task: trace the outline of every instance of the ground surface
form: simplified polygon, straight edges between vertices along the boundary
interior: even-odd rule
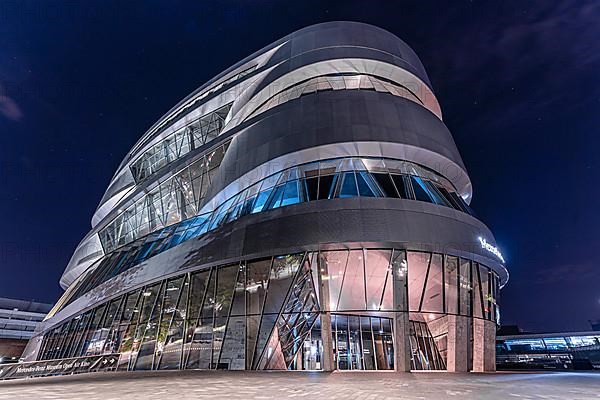
[[[275,399],[290,398],[319,399],[461,399],[600,399],[600,373],[513,373],[479,374],[418,373],[406,374],[366,372],[362,373],[351,373],[245,372],[172,371],[164,372],[102,373],[8,381],[0,382],[0,399],[82,399],[86,400],[137,399],[172,399],[176,400],[205,398],[216,399]]]

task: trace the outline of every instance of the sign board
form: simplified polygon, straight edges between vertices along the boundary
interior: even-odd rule
[[[484,238],[480,237],[478,239],[480,243],[482,248],[495,255],[503,262],[501,263],[505,263],[504,257],[503,256],[499,249],[488,242]]]
[[[43,376],[54,375],[61,375],[77,373],[104,371],[116,370],[120,354],[113,354],[53,360],[6,364],[0,365],[0,379],[8,379]]]

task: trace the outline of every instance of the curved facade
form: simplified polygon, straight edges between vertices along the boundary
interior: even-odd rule
[[[332,22],[308,27],[289,35],[236,64],[188,96],[148,130],[122,161],[92,218],[92,229],[75,251],[60,281],[65,291],[26,351],[25,360],[47,360],[111,354],[118,356],[118,370],[181,369],[407,370],[416,369],[493,370],[495,329],[499,316],[498,293],[509,277],[491,231],[470,210],[471,182],[420,60],[406,44],[388,32],[369,25],[347,22]]]

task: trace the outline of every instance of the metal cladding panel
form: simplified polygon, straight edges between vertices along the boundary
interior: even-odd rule
[[[436,171],[452,180],[458,171],[448,169],[449,162],[444,163],[444,159],[449,160],[462,169],[461,174],[466,176],[466,170],[451,134],[444,123],[427,110],[411,101],[390,95],[369,91],[327,91],[304,96],[275,108],[236,135],[224,159],[216,181],[212,186],[207,197],[212,197],[236,179],[264,163],[283,155],[306,149],[329,144],[365,141],[404,144],[428,150],[441,156]]]
[[[291,44],[291,55],[295,56],[307,53],[319,48],[333,48],[331,52],[340,47],[349,46],[362,47],[387,53],[405,61],[421,79],[430,85],[426,72],[416,53],[404,42],[394,35],[384,29],[361,23],[340,21],[314,25],[293,33],[288,37]]]

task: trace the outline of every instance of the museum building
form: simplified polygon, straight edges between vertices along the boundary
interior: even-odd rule
[[[310,26],[289,35],[242,60],[196,90],[160,118],[129,151],[113,177],[92,218],[92,228],[77,247],[59,282],[65,291],[25,349],[24,362],[114,355],[118,356],[117,370],[210,369],[251,370],[413,370],[494,371],[499,289],[509,280],[503,257],[491,232],[471,210],[472,184],[420,59],[408,45],[387,31],[363,23],[333,22]]]

